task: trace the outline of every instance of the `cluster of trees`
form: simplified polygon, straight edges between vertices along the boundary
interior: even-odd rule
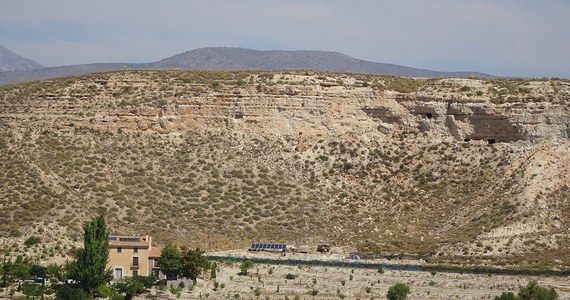
[[[63,281],[64,277],[65,277],[64,266],[55,264],[51,264],[46,267],[33,262],[27,257],[18,256],[14,261],[8,260],[4,260],[0,269],[0,287],[6,287],[18,280],[23,280],[40,277],[50,277],[54,282]]]
[[[75,300],[90,299],[96,296],[114,300],[131,299],[135,295],[142,293],[156,283],[159,278],[138,276],[124,279],[111,285],[109,284],[113,278],[111,270],[107,268],[107,262],[109,258],[108,230],[104,217],[100,215],[84,225],[83,247],[75,252],[75,259],[63,265],[52,264],[45,267],[33,263],[26,258],[18,257],[14,262],[4,261],[0,269],[0,287],[6,287],[12,285],[18,280],[24,280],[41,277],[42,278],[49,277],[53,283],[49,286],[27,283],[17,287],[21,291],[28,297],[42,297],[47,294],[56,293],[56,299],[65,300]],[[181,276],[189,278],[195,281],[200,273],[210,268],[210,263],[199,248],[193,250],[184,248],[180,251],[172,245],[167,245],[164,249],[159,263],[165,273],[171,278]],[[74,283],[57,284],[68,279]]]
[[[33,262],[27,257],[18,256],[14,261],[4,259],[0,267],[0,288],[5,288],[12,285],[16,282],[18,282],[17,288],[11,290],[11,294],[17,291],[23,292],[27,297],[34,296],[39,296],[52,294],[55,291],[49,286],[28,283],[20,284],[21,281],[32,279],[40,279],[42,283],[45,282],[45,278],[50,277],[52,282],[57,283],[63,281],[65,277],[65,271],[63,266],[55,264],[51,264],[46,267]]]
[[[554,288],[547,288],[539,286],[536,281],[531,281],[525,286],[520,286],[519,289],[518,296],[511,292],[504,292],[499,296],[495,297],[495,300],[558,300],[558,295]],[[405,300],[410,292],[410,288],[405,284],[401,283],[397,283],[389,288],[386,296],[390,300]]]
[[[558,299],[558,295],[554,288],[547,288],[539,286],[536,281],[531,281],[525,286],[520,286],[519,289],[518,295],[514,295],[514,293],[510,292],[504,292],[499,296],[495,297],[495,300],[554,300]]]
[[[106,226],[103,217],[100,217],[85,225],[85,248],[78,251],[76,260],[67,263],[63,265],[51,264],[46,267],[33,263],[29,258],[17,257],[15,261],[4,261],[0,272],[1,276],[0,282],[0,286],[5,287],[13,285],[18,280],[18,288],[10,292],[21,291],[28,297],[40,297],[51,294],[55,292],[57,299],[86,299],[89,292],[93,296],[97,284],[102,282],[107,283],[110,281],[110,271],[97,272],[97,268],[103,260],[103,270],[105,269],[108,256],[108,244],[106,249],[102,242],[96,240],[98,236],[103,237],[100,226]],[[77,286],[62,284],[67,279],[72,279],[78,282]],[[40,285],[28,282],[20,283],[22,281],[29,280],[34,278]],[[46,286],[46,278],[50,278],[50,285]],[[104,252],[105,248],[107,252],[105,257]],[[105,276],[100,275],[105,272]]]
[[[176,278],[180,276],[188,278],[196,282],[197,276],[203,272],[210,269],[210,264],[206,256],[204,256],[204,251],[199,248],[194,249],[186,248],[182,248],[180,252],[178,248],[171,244],[167,244],[163,249],[158,263],[162,272],[169,278]]]

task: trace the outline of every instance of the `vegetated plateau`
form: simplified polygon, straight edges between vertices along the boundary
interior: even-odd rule
[[[104,73],[0,86],[0,249],[9,256],[25,251],[42,259],[64,254],[80,240],[82,223],[97,214],[104,213],[114,234],[150,234],[159,242],[178,241],[211,249],[245,248],[250,242],[263,241],[302,245],[322,243],[351,247],[362,252],[410,253],[430,256],[434,262],[543,268],[569,268],[570,260],[567,250],[570,245],[570,81],[555,79],[416,79],[374,75],[307,72],[137,70]],[[41,238],[42,247],[26,247],[21,241],[33,236]]]

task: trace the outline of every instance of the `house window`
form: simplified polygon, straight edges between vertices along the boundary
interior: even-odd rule
[[[122,279],[123,275],[122,274],[122,268],[115,268],[114,277],[116,279]]]
[[[120,247],[117,248],[117,253],[122,253],[122,248]]]
[[[139,266],[139,257],[133,257],[132,260],[132,266],[137,267]]]
[[[134,248],[133,252],[136,253],[138,253],[138,248]]]
[[[136,276],[138,276],[139,275],[138,270],[134,270],[132,271],[133,273],[133,277]]]

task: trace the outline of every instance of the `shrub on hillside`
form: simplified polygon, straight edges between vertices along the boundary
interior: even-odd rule
[[[410,289],[408,285],[401,283],[397,283],[389,288],[387,295],[388,300],[403,300],[407,299],[407,297],[410,291]]]
[[[248,269],[253,268],[254,266],[254,262],[248,259],[244,261],[243,261],[240,266],[240,271],[239,275],[247,275],[248,273]]]
[[[30,247],[41,242],[40,238],[34,236],[30,236],[29,238],[24,241],[24,245],[28,247]]]
[[[88,295],[87,294],[83,289],[77,288],[71,288],[73,287],[66,285],[64,285],[58,288],[56,295],[56,299],[63,300],[85,300],[89,299]]]
[[[536,281],[531,281],[525,286],[520,286],[518,295],[516,296],[511,292],[504,292],[499,296],[495,297],[495,300],[554,300],[558,299],[558,295],[556,291],[552,288],[547,288],[539,286]]]

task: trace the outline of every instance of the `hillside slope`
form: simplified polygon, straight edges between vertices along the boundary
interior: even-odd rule
[[[445,79],[416,80],[382,76],[302,72],[275,72],[125,71],[8,86],[0,89],[0,203],[0,247],[15,253],[21,246],[13,241],[39,234],[52,246],[60,239],[68,247],[73,239],[79,239],[81,223],[98,213],[105,213],[113,233],[149,233],[159,242],[179,240],[211,249],[242,247],[253,241],[272,241],[298,245],[322,243],[351,246],[364,251],[404,252],[434,255],[434,259],[450,262],[569,267],[570,183],[570,82],[564,81]]]

